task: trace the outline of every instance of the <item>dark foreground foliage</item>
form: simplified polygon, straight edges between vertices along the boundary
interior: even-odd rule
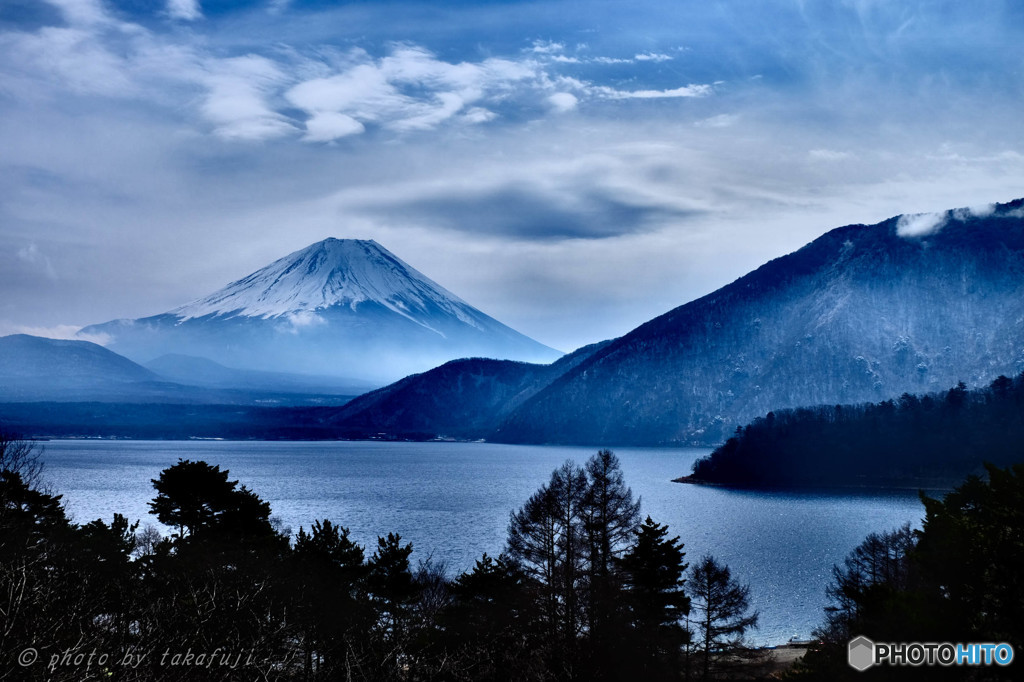
[[[391,533],[367,549],[352,541],[346,528],[324,519],[292,535],[272,519],[270,505],[214,464],[184,460],[162,471],[154,483],[153,514],[172,531],[169,537],[115,513],[111,522],[70,523],[58,496],[40,486],[38,452],[27,442],[0,438],[0,680],[227,681],[231,680],[486,681],[719,679],[747,659],[742,635],[757,619],[748,612],[747,590],[709,556],[693,574],[694,591],[688,590],[682,542],[649,517],[644,522],[614,454],[601,450],[582,467],[567,461],[510,520],[507,548],[496,558],[484,554],[473,569],[451,580],[431,562],[410,565],[411,545]],[[700,621],[696,637],[683,624],[692,606]]]
[[[1024,463],[1005,469],[987,466],[988,480],[973,476],[941,500],[922,497],[927,511],[921,531],[912,531],[908,526],[888,532],[871,535],[849,555],[842,567],[835,567],[825,622],[814,634],[821,641],[787,674],[787,679],[814,681],[873,680],[1022,680],[1022,662],[1016,659],[1024,654]],[[1014,647],[1015,661],[1008,666],[876,666],[860,673],[847,664],[848,643],[861,634],[875,642],[1006,643]]]
[[[968,391],[962,383],[944,393],[921,397],[905,394],[898,400],[854,406],[825,406],[773,412],[750,423],[707,457],[695,461],[691,481],[748,486],[828,486],[909,484],[916,487],[953,485],[971,473],[981,473],[985,460],[1003,467],[1023,459],[1024,446],[1024,373],[1012,380],[1002,375],[986,388]]]

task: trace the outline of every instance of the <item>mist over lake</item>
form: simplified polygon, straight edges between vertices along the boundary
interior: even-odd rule
[[[510,512],[519,508],[550,476],[552,470],[568,458],[582,464],[595,448],[524,446],[471,443],[152,441],[66,440],[45,443],[46,478],[79,524],[100,517],[108,521],[116,511],[144,524],[157,522],[147,509],[154,493],[150,480],[180,459],[203,460],[222,467],[272,505],[273,513],[295,532],[325,518],[348,527],[356,540],[372,551],[378,535],[396,532],[415,546],[412,559],[444,562],[451,577],[469,568],[485,552],[495,557],[503,549]],[[672,483],[671,479],[689,472],[693,460],[710,452],[705,449],[658,449],[616,448],[627,482],[642,501],[642,512],[680,536],[691,565],[707,552],[725,562],[739,580],[750,584],[754,607],[761,611],[761,625],[751,638],[758,643],[779,644],[796,635],[805,639],[821,620],[831,568],[870,533],[909,523],[919,525],[924,511],[915,491],[847,491],[755,492]]]

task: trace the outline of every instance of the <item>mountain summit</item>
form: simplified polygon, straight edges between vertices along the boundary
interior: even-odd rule
[[[373,240],[338,239],[329,238],[278,260],[208,296],[169,312],[183,320],[208,316],[273,318],[314,312],[334,306],[347,306],[355,311],[361,304],[374,303],[427,327],[439,310],[481,330],[486,326],[480,318],[485,316],[398,258]]]
[[[290,254],[208,296],[163,314],[136,320],[119,320],[83,328],[82,333],[107,336],[109,348],[143,363],[168,353],[204,357],[235,368],[327,374],[381,382],[425,370],[455,358],[477,356],[543,362],[555,359],[561,354],[513,330],[475,308],[420,273],[374,241],[330,238]]]

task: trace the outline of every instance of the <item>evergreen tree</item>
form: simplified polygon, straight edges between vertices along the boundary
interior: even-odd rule
[[[409,557],[412,552],[412,544],[403,545],[398,534],[390,533],[385,537],[378,538],[378,547],[368,564],[367,587],[370,594],[376,617],[370,656],[376,674],[385,679],[392,679],[399,676],[401,667],[407,663],[409,644],[409,610],[418,591],[410,569]]]
[[[449,653],[455,659],[451,666],[453,679],[471,681],[517,681],[543,678],[544,669],[542,631],[536,627],[534,603],[528,590],[526,577],[518,564],[505,557],[494,559],[485,553],[475,564],[473,570],[460,575],[452,585],[453,601],[442,618]]]
[[[292,553],[294,602],[301,631],[304,671],[307,676],[328,679],[352,664],[353,642],[367,632],[372,624],[369,605],[364,598],[362,582],[367,572],[363,548],[350,539],[348,529],[325,520],[314,522],[309,534],[300,526]]]
[[[928,622],[944,622],[943,634],[959,641],[981,641],[1008,642],[1018,651],[1024,650],[1024,462],[1002,470],[987,464],[988,481],[971,475],[962,485],[939,500],[922,496],[926,512],[915,557],[920,565],[922,595],[925,602],[940,607]]]
[[[696,626],[696,636],[692,639],[696,655],[695,670],[699,680],[708,680],[725,672],[748,664],[755,655],[745,642],[744,636],[748,629],[757,628],[758,612],[749,613],[749,586],[743,585],[732,578],[729,568],[709,555],[704,555],[696,566],[689,581],[692,610],[695,616],[692,621]]]
[[[629,619],[632,630],[629,634],[628,660],[624,664],[639,671],[643,680],[662,680],[677,679],[682,647],[689,643],[690,635],[680,621],[690,613],[690,599],[684,593],[685,580],[683,575],[689,565],[684,562],[683,544],[678,536],[668,539],[668,525],[658,525],[648,516],[636,534],[635,543],[622,560],[625,575],[626,597],[630,615]]]

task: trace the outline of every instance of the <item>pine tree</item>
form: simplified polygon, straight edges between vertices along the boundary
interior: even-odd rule
[[[707,680],[720,673],[747,664],[754,653],[744,641],[745,632],[757,626],[758,612],[749,613],[749,586],[743,585],[734,580],[728,567],[718,563],[711,555],[705,555],[696,566],[689,581],[692,608],[695,613],[696,636],[694,642],[697,657],[696,668],[700,680]]]
[[[630,634],[631,645],[629,655],[636,660],[628,662],[640,668],[640,677],[646,680],[676,679],[682,647],[689,642],[690,634],[679,622],[690,613],[690,600],[684,593],[685,580],[683,575],[688,566],[684,561],[683,545],[678,536],[668,539],[668,526],[656,523],[648,516],[637,532],[634,545],[622,560],[621,564],[625,574],[626,600],[629,610]]]

